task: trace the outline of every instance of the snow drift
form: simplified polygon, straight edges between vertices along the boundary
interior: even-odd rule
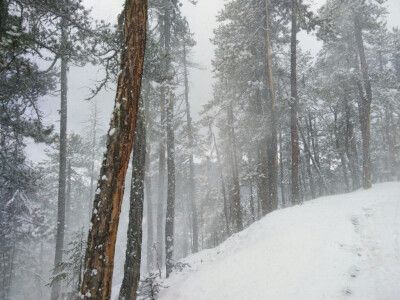
[[[162,284],[167,287],[161,291],[159,298],[165,300],[192,299],[196,300],[225,299],[275,299],[308,299],[380,299],[400,299],[400,183],[387,183],[377,185],[367,191],[361,190],[350,194],[331,196],[307,202],[303,205],[282,210],[272,213],[243,231],[233,236],[217,248],[203,251],[182,260],[191,266],[180,273],[175,273]]]

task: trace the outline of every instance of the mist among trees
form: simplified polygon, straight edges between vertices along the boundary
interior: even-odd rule
[[[316,12],[307,0],[232,0],[224,2],[223,9],[218,12],[213,36],[209,37],[214,47],[212,97],[204,100],[201,111],[194,111],[191,71],[204,68],[192,55],[196,48],[196,35],[182,8],[189,5],[196,12],[196,0],[125,0],[118,16],[111,22],[97,19],[83,0],[0,0],[0,300],[23,299],[157,299],[164,280],[188,267],[181,259],[202,251],[216,247],[274,211],[296,206],[320,197],[371,189],[374,184],[400,180],[400,29],[387,26],[388,11],[385,0],[326,0]],[[84,94],[86,120],[78,133],[69,129],[69,122],[76,117],[67,113],[71,99],[70,68],[80,69],[84,77],[88,68],[96,69],[89,88],[73,92]],[[321,46],[316,56],[300,46],[299,34],[315,35]],[[102,118],[100,100],[106,94],[113,106],[110,120]],[[48,98],[58,102],[55,122],[44,110]],[[40,143],[46,159],[36,160],[29,151]]]

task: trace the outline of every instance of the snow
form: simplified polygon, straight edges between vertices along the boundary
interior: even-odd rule
[[[274,212],[232,237],[215,249],[205,250],[182,260],[192,266],[179,273],[174,273],[162,284],[167,287],[161,291],[159,299],[166,300],[192,299],[196,300],[241,299],[297,299],[358,299],[363,300],[374,299],[399,300],[400,289],[400,183],[377,184],[370,190],[362,190],[349,194],[326,197],[307,202],[303,205]]]

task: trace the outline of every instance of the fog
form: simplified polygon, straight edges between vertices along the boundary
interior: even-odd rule
[[[0,299],[73,299],[77,297],[101,299],[137,299],[157,299],[165,279],[187,267],[181,260],[218,246],[272,213],[327,196],[353,192],[400,179],[400,37],[400,1],[347,1],[332,0],[276,1],[248,0],[155,0],[149,1],[147,24],[136,6],[131,7],[133,17],[123,10],[124,0],[67,0],[55,3],[1,0],[0,45],[1,87],[0,169],[1,253],[4,257],[0,272],[3,280]],[[140,27],[147,25],[146,44]],[[126,0],[133,3],[148,1]]]

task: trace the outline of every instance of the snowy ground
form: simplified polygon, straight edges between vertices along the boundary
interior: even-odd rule
[[[372,190],[321,198],[292,208],[274,212],[240,233],[235,235],[217,248],[203,251],[182,261],[189,263],[191,267],[180,273],[173,274],[171,278],[162,283],[169,288],[161,290],[159,299],[166,300],[220,300],[224,299],[235,300],[247,300],[268,299],[275,300],[296,299],[316,300],[325,299],[395,300],[400,299],[400,183],[377,184]]]

